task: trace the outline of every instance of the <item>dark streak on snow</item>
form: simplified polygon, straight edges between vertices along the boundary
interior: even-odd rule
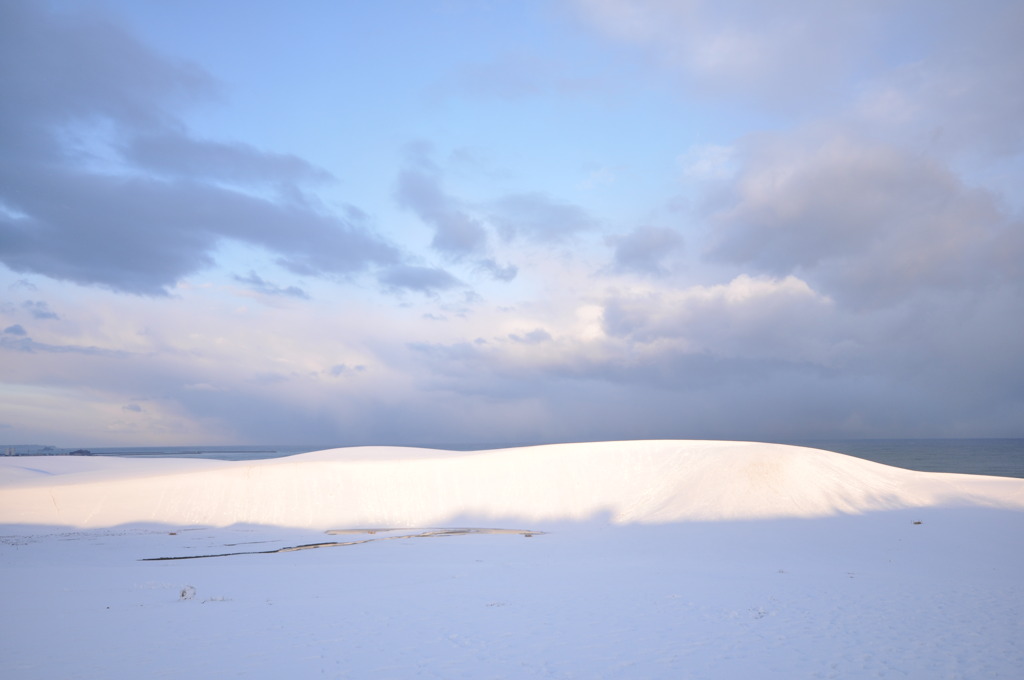
[[[530,530],[483,528],[441,528],[420,530],[416,529],[351,529],[329,530],[324,533],[333,535],[342,534],[374,534],[395,531],[403,531],[416,530],[420,533],[385,536],[354,541],[313,543],[268,550],[234,552],[215,554],[144,558],[138,561],[159,561],[197,559],[243,555],[284,553],[319,548],[349,546],[384,540],[418,538],[441,537],[474,534],[515,534],[527,537],[546,534],[546,532]]]

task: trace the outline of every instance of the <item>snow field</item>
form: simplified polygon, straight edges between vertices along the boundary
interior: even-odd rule
[[[35,523],[97,528],[139,521],[226,526],[241,523],[312,528],[442,526],[457,517],[486,522],[493,519],[527,521],[576,520],[607,514],[614,523],[656,523],[692,520],[822,516],[950,503],[1024,508],[1020,482],[1001,478],[911,472],[835,453],[797,447],[754,443],[653,441],[558,445],[469,453],[381,447],[338,449],[275,459],[242,462],[52,457],[0,460],[0,523]]]
[[[6,678],[279,677],[390,678],[1017,678],[1024,663],[1019,612],[1023,610],[1024,481],[910,472],[809,449],[730,443],[646,442],[580,445],[466,454],[412,450],[338,450],[251,465],[213,462],[31,459],[0,461],[0,675]],[[476,527],[545,531],[542,535],[476,533],[388,540],[289,552],[166,561],[139,561],[155,557],[212,554],[411,534],[416,527]],[[326,534],[327,529],[407,528],[374,534]],[[332,506],[325,510],[310,502],[288,510],[304,493]],[[346,493],[326,491],[344,476]],[[190,484],[222,498],[207,501]],[[265,520],[241,524],[239,515]]]

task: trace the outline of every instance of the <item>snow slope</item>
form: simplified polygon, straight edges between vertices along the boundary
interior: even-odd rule
[[[725,442],[631,442],[567,445],[470,453],[390,448],[343,449],[255,462],[47,457],[0,459],[0,676],[6,680],[179,678],[510,679],[706,680],[822,678],[1019,679],[1024,657],[1020,612],[1024,610],[1024,480],[912,472],[811,449]],[[504,531],[484,533],[394,529],[396,527],[493,527]]]
[[[240,523],[307,528],[440,526],[456,520],[464,522],[579,520],[602,515],[617,523],[660,523],[695,520],[807,517],[942,505],[1024,508],[1024,480],[908,471],[836,453],[791,446],[732,442],[686,441],[643,441],[555,445],[479,452],[459,452],[387,447],[336,449],[276,459],[242,462],[176,459],[140,460],[109,458],[36,457],[0,459],[0,522],[81,527],[107,527],[136,522],[225,526]]]

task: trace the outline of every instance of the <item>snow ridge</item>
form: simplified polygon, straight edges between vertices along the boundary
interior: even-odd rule
[[[793,446],[739,442],[687,441],[633,441],[552,445],[476,452],[459,452],[393,447],[362,447],[322,451],[276,459],[237,462],[176,459],[147,460],[50,457],[0,460],[0,522],[83,527],[106,527],[137,522],[225,526],[242,523],[311,528],[443,526],[452,522],[511,520],[533,522],[606,518],[615,523],[663,523],[693,520],[760,519],[783,517],[815,517],[911,507],[968,505],[1024,509],[1024,480],[903,470],[836,453]]]

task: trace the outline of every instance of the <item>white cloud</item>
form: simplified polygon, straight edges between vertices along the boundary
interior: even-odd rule
[[[803,0],[769,3],[730,0],[715,2],[696,0],[576,0],[583,16],[612,38],[646,49],[658,63],[680,75],[684,80],[704,92],[749,98],[789,109],[816,99],[854,71],[856,51],[878,33],[869,12],[878,3],[862,2],[834,2],[825,4]]]

